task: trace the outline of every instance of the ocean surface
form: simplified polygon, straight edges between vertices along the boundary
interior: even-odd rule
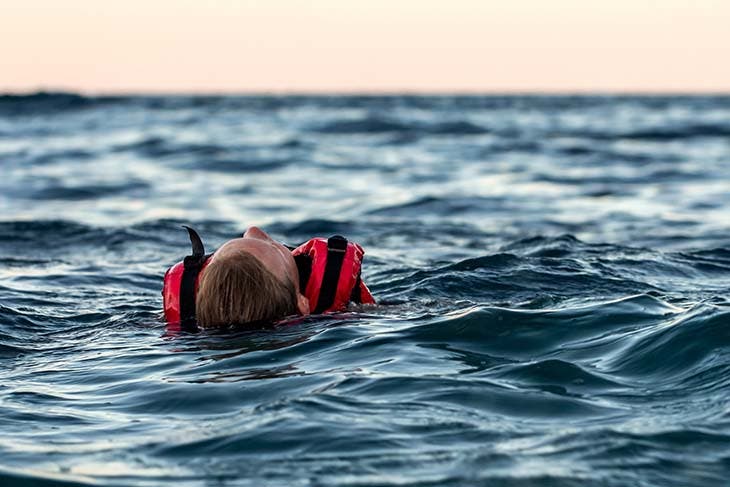
[[[516,486],[727,486],[730,478],[730,96],[387,96],[101,97],[40,93],[0,97],[0,476],[1,486]],[[255,223],[291,245],[315,236],[344,235],[365,247],[364,277],[380,304],[265,330],[168,334],[161,318],[162,273],[190,251],[183,223],[196,227],[211,250]]]

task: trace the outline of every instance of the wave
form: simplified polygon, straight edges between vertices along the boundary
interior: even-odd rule
[[[323,219],[309,219],[295,223],[285,223],[281,222],[272,224],[270,228],[272,232],[296,236],[303,236],[304,239],[314,236],[329,236],[337,234],[346,235],[351,235],[354,227],[354,222]]]
[[[115,146],[111,151],[118,152],[133,152],[150,159],[171,161],[175,168],[228,173],[249,173],[274,171],[291,165],[299,161],[292,156],[308,146],[296,140],[290,140],[270,146],[245,146],[226,144],[198,143],[184,143],[161,137],[149,137],[139,141]],[[261,154],[265,149],[267,154]]]
[[[0,115],[9,116],[51,114],[57,112],[63,112],[87,109],[99,106],[129,101],[130,97],[115,96],[91,97],[69,92],[52,92],[40,91],[35,93],[25,94],[0,94]]]
[[[133,151],[152,158],[158,158],[183,155],[193,155],[204,157],[218,156],[230,150],[228,147],[214,144],[201,144],[177,143],[171,140],[165,138],[153,136],[142,140],[130,143],[118,145],[112,148],[112,151],[117,152]]]
[[[187,167],[193,169],[218,172],[235,174],[240,173],[264,173],[281,169],[296,163],[296,160],[287,158],[273,158],[241,159],[233,157],[229,158],[207,158],[203,160],[190,163]]]
[[[532,177],[535,181],[580,187],[589,187],[593,185],[605,186],[616,189],[616,194],[628,194],[626,186],[645,186],[649,184],[658,184],[671,182],[698,181],[705,179],[708,175],[695,170],[657,168],[640,173],[634,172],[633,174],[621,175],[583,176],[575,176],[537,173]]]
[[[0,484],[6,487],[87,487],[98,484],[97,482],[89,478],[80,478],[75,476],[39,471],[34,471],[26,469],[20,470],[16,470],[0,467]]]
[[[413,344],[442,351],[461,364],[460,373],[495,380],[504,385],[533,388],[553,394],[597,397],[633,393],[638,389],[650,388],[653,394],[694,391],[703,395],[727,387],[729,366],[722,358],[730,348],[730,338],[725,331],[730,312],[720,307],[699,305],[686,309],[677,307],[651,295],[642,294],[601,303],[579,304],[563,304],[562,308],[550,310],[527,310],[477,306],[428,319],[426,324],[421,323],[389,333],[372,345],[386,349],[390,340],[406,348]]]
[[[93,200],[122,194],[131,193],[143,194],[150,189],[150,184],[140,180],[138,181],[129,181],[117,184],[93,184],[73,186],[68,186],[60,182],[53,182],[45,187],[23,196],[29,199],[42,200]]]
[[[730,136],[730,125],[709,123],[703,124],[684,122],[677,122],[674,126],[629,130],[620,130],[594,131],[580,130],[558,131],[549,134],[554,137],[565,137],[603,141],[626,140],[653,142],[667,142],[671,141],[698,138],[722,138]],[[575,154],[581,154],[590,149],[573,148],[567,150]]]
[[[428,214],[444,216],[448,216],[474,212],[486,212],[505,211],[509,203],[504,198],[498,197],[470,196],[450,196],[446,197],[426,196],[407,202],[378,208],[368,211],[368,215],[387,216],[422,216]]]
[[[726,125],[710,124],[688,124],[683,126],[659,129],[647,130],[640,130],[624,132],[619,132],[614,137],[618,139],[638,140],[657,141],[667,141],[690,138],[703,137],[730,137],[730,126]]]
[[[570,234],[557,237],[535,237],[518,240],[504,246],[495,253],[434,266],[428,269],[409,270],[385,280],[387,287],[375,282],[374,289],[388,299],[400,300],[404,295],[414,299],[445,299],[449,296],[455,296],[472,303],[512,303],[527,308],[536,308],[564,303],[568,306],[576,299],[584,299],[586,293],[607,299],[637,294],[644,294],[670,298],[678,293],[686,299],[700,299],[730,290],[723,278],[729,270],[724,249],[696,254],[686,252],[660,253],[648,249],[609,244],[594,244],[582,242]]]
[[[656,326],[637,334],[621,352],[603,361],[602,368],[605,372],[617,376],[629,377],[636,381],[651,383],[654,388],[665,386],[674,389],[677,385],[677,377],[684,379],[689,375],[695,376],[715,364],[722,364],[724,369],[730,370],[722,361],[718,361],[717,351],[730,349],[730,338],[725,327],[730,317],[730,311],[724,311],[712,306],[698,306],[677,319],[665,320]],[[690,389],[685,382],[681,390],[685,393]],[[722,384],[729,384],[730,380],[722,378]],[[706,381],[702,381],[702,387],[708,387]]]
[[[326,124],[315,129],[314,131],[322,133],[344,134],[371,133],[405,132],[411,130],[408,126],[403,124],[383,119],[375,118],[369,118],[361,120],[344,120],[332,123]]]
[[[478,135],[490,133],[488,129],[474,123],[462,120],[458,121],[424,124],[426,123],[404,122],[391,120],[375,117],[369,117],[364,119],[354,120],[341,120],[325,124],[315,128],[313,132],[336,134],[374,134],[391,133],[421,135]],[[403,143],[404,141],[399,139],[398,142]]]

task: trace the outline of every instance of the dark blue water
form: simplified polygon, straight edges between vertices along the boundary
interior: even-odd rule
[[[723,486],[730,475],[730,97],[105,97],[40,94],[0,99],[0,485],[357,486]],[[364,278],[382,304],[266,331],[167,336],[161,318],[161,274],[189,250],[182,223],[195,225],[213,249],[254,223],[291,244],[340,232],[366,247]]]

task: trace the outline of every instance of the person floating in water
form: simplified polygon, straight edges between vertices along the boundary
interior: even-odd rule
[[[364,252],[361,246],[337,235],[328,239],[314,238],[295,248],[279,243],[258,227],[251,227],[241,237],[230,240],[213,253],[206,255],[203,243],[196,231],[186,225],[192,245],[192,254],[166,270],[162,292],[165,318],[169,328],[179,328],[186,331],[196,331],[197,327],[214,328],[236,325],[254,326],[278,321],[286,317],[344,310],[349,303],[374,304],[374,299],[366,285],[361,281],[361,266]]]

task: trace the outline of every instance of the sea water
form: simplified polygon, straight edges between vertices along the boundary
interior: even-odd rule
[[[388,96],[96,97],[41,93],[0,99],[0,485],[354,486],[725,486],[730,479],[730,96]],[[211,250],[255,224],[294,245],[314,236],[344,235],[366,248],[363,277],[380,303],[269,330],[168,334],[160,317],[163,272],[190,251],[183,223],[196,227]]]

